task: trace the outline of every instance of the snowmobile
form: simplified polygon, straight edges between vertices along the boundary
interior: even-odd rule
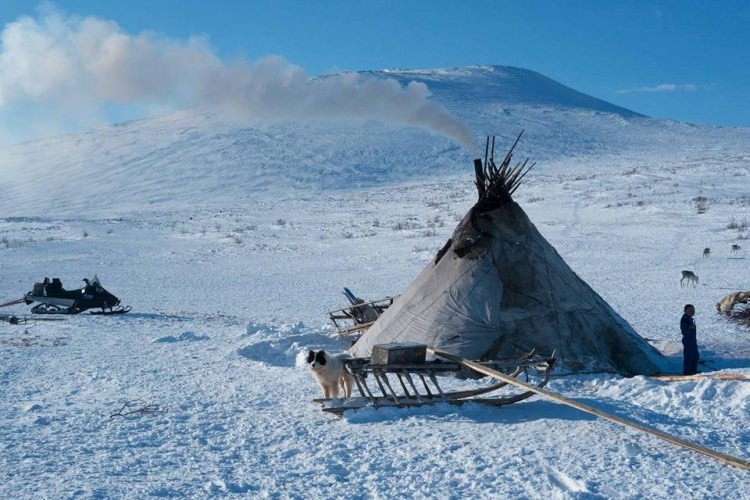
[[[32,289],[24,297],[24,302],[29,305],[35,302],[39,303],[30,310],[34,314],[77,314],[90,309],[101,308],[101,311],[92,311],[93,314],[121,314],[130,311],[130,307],[119,306],[121,300],[103,288],[97,276],[91,280],[83,278],[85,284],[82,288],[71,290],[65,290],[59,278],[45,278],[43,282],[34,284]]]

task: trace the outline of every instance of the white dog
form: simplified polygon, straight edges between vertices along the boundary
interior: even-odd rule
[[[353,377],[345,368],[344,361],[349,356],[345,354],[332,355],[322,350],[316,352],[310,349],[307,359],[308,366],[321,387],[325,399],[338,398],[340,386],[343,390],[345,400],[351,397],[351,391],[353,383]]]

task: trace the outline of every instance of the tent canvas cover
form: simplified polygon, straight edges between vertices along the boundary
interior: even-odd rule
[[[625,375],[650,375],[664,372],[666,365],[663,355],[645,340],[569,267],[553,247],[541,234],[511,196],[533,164],[527,167],[528,160],[511,168],[510,163],[518,138],[499,167],[491,159],[475,160],[476,184],[480,198],[459,223],[451,238],[406,290],[352,346],[348,352],[355,357],[368,357],[377,344],[416,342],[468,359],[485,360],[518,356],[533,350],[546,355],[555,351],[560,364],[569,371],[596,370],[612,371]]]

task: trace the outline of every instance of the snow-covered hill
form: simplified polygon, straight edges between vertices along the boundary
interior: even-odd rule
[[[387,70],[367,72],[376,77],[392,77],[404,85],[413,80],[424,82],[437,95],[442,96],[441,102],[455,103],[455,112],[460,113],[459,109],[469,103],[481,106],[495,106],[499,104],[507,106],[519,105],[579,109],[619,115],[628,118],[645,116],[635,112],[579,92],[536,72],[527,69],[507,66],[485,65],[460,68],[417,70]]]
[[[472,131],[478,148],[470,152],[449,138],[415,127],[368,121],[363,123],[299,122],[270,125],[244,125],[220,112],[186,111],[168,116],[105,127],[73,136],[58,136],[0,149],[0,210],[7,215],[96,212],[113,213],[141,209],[178,207],[186,203],[212,204],[282,195],[292,191],[305,192],[381,186],[408,181],[422,181],[438,175],[464,173],[472,158],[483,154],[485,136],[498,135],[499,144],[508,144],[523,128],[526,132],[517,154],[548,163],[555,160],[585,156],[603,157],[602,168],[606,170],[607,156],[652,155],[656,161],[666,154],[681,159],[697,159],[715,154],[740,155],[750,140],[750,130],[694,126],[648,118],[574,91],[532,71],[498,66],[483,66],[457,69],[371,72],[364,76],[423,82],[433,91],[433,101],[441,103]]]
[[[0,303],[18,298],[44,277],[59,277],[69,289],[94,274],[133,311],[122,316],[71,316],[59,321],[0,322],[0,498],[126,498],[171,497],[304,498],[320,496],[363,498],[750,498],[748,472],[539,397],[501,408],[443,406],[397,410],[361,410],[336,419],[311,402],[321,393],[302,362],[308,348],[344,351],[349,341],[336,336],[324,312],[345,305],[343,286],[371,299],[399,294],[433,257],[476,198],[470,152],[448,138],[417,128],[382,124],[292,123],[263,126],[238,125],[217,112],[186,112],[16,145],[0,150]],[[644,337],[664,352],[674,373],[680,370],[681,348],[678,324],[684,303],[695,303],[702,372],[746,375],[750,366],[750,331],[713,311],[716,300],[730,291],[750,289],[748,227],[750,216],[750,130],[697,126],[643,117],[579,95],[531,72],[498,66],[445,70],[381,72],[385,76],[426,81],[439,101],[468,126],[482,146],[485,134],[498,134],[498,155],[525,129],[516,157],[538,161],[514,197],[567,263]],[[750,462],[750,381],[704,379],[673,382],[602,374],[555,374],[547,389],[596,408]],[[680,270],[692,269],[700,278],[698,286],[679,287]],[[0,312],[30,317],[24,304]]]

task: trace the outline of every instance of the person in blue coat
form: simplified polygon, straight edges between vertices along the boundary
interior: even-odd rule
[[[693,317],[695,313],[695,307],[691,304],[684,305],[684,313],[680,322],[680,327],[682,335],[683,353],[683,375],[692,375],[698,373],[698,367],[699,353],[697,343],[697,328]]]

